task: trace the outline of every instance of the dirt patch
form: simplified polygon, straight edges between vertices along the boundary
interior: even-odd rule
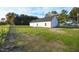
[[[61,34],[68,34],[66,32],[59,28],[55,28],[51,29],[48,29],[52,32],[53,32]]]
[[[72,29],[74,30],[78,30],[79,32],[79,29]]]
[[[53,52],[58,51],[63,51],[68,48],[62,41],[57,40],[55,41],[56,40],[47,41],[40,36],[32,36],[25,34],[21,34],[23,33],[19,34],[22,36],[18,36],[18,38],[16,44],[17,47],[22,46],[24,48],[20,48],[21,51],[30,52],[50,52],[55,51]],[[16,47],[15,50],[17,51]],[[13,49],[13,51],[14,51],[14,50]]]
[[[57,41],[52,41],[48,42],[48,46],[51,52],[52,51],[65,51],[65,49],[68,49],[68,45],[67,47],[62,41],[56,40]]]
[[[30,34],[26,33],[20,33],[16,32],[15,34],[17,34],[17,36],[15,36],[14,40],[15,38],[15,40],[12,45],[12,48],[8,51],[19,52],[17,51],[21,52],[25,52],[23,51],[28,52],[50,52],[55,51],[53,52],[57,51],[55,52],[60,51],[66,51],[64,50],[69,48],[61,41],[57,40],[56,41],[54,40],[48,41],[44,40],[46,39],[44,38],[40,35],[36,35],[34,36]],[[67,32],[65,32],[60,29],[49,29],[50,31],[61,34],[65,34]],[[14,32],[15,31],[11,31],[13,34]],[[14,34],[10,35],[13,36],[13,35]]]

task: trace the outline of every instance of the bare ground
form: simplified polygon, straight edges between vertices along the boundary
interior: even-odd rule
[[[27,35],[22,33],[21,32],[19,37],[18,35],[16,42],[14,43],[18,46],[23,46],[23,49],[22,47],[21,51],[34,52],[46,52],[50,51],[48,52],[55,51],[53,52],[58,51],[63,51],[67,48],[69,48],[61,41],[58,40],[54,41],[56,40],[48,41],[44,40],[41,36],[34,36],[36,37],[32,36],[31,36],[27,34]]]
[[[54,28],[52,29],[48,29],[51,31],[55,33],[64,34],[65,34],[67,33],[60,28]]]

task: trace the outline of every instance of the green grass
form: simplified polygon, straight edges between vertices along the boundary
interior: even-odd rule
[[[4,43],[6,38],[7,33],[9,29],[9,25],[0,25],[0,45]]]
[[[53,45],[55,45],[54,48],[51,47],[51,48],[50,47],[47,47],[50,48],[49,50],[51,50],[52,51],[54,49],[55,50],[56,49],[56,51],[58,50],[58,51],[79,51],[79,30],[75,28],[60,28],[60,29],[57,29],[57,31],[62,31],[66,33],[62,33],[62,32],[59,33],[58,32],[53,31],[53,28],[52,31],[50,31],[50,28],[33,28],[28,26],[16,26],[16,31],[17,33],[21,33],[21,35],[24,34],[25,36],[29,36],[30,39],[32,38],[38,37],[38,39],[43,40],[47,43],[45,45],[51,42],[54,42],[55,41],[55,44],[52,43]],[[41,41],[42,43],[37,44],[40,45],[44,43]],[[22,42],[25,43],[26,41]],[[56,44],[58,44],[57,46]],[[32,37],[30,38],[30,37]],[[23,39],[23,38],[21,40]],[[59,46],[59,45],[61,45]],[[61,47],[61,46],[63,46]],[[55,29],[54,30],[55,30]],[[33,42],[32,42],[33,43]],[[35,42],[34,42],[35,43]],[[65,48],[64,47],[65,47]]]
[[[16,46],[16,48],[14,50],[18,51],[18,49],[21,51],[79,51],[79,29],[77,28],[35,28],[27,26],[22,26],[24,25],[20,26],[22,25],[18,26],[20,25],[16,26],[15,25],[16,33],[16,40],[14,42],[14,46]],[[4,25],[0,26],[0,44],[3,44],[5,41],[6,35],[9,29],[9,25]]]

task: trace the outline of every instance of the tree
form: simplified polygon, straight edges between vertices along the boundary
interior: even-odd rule
[[[53,14],[59,14],[55,11],[50,12]]]
[[[55,11],[50,11],[52,12],[48,12],[46,15],[46,17],[51,16],[53,16],[59,14]]]
[[[15,25],[29,25],[29,23],[33,20],[39,19],[37,18],[39,17],[25,15],[26,14],[22,14],[20,15],[16,15],[15,19],[14,20]]]
[[[6,14],[6,20],[7,18],[6,22],[9,24],[13,24],[14,22],[13,21],[16,16],[16,14],[12,12],[10,12]]]
[[[72,9],[69,14],[69,16],[72,20],[73,18],[73,21],[77,21],[77,13],[79,13],[79,8],[75,7],[73,8]]]
[[[67,11],[66,10],[62,10],[58,17],[59,21],[62,23],[68,19]]]

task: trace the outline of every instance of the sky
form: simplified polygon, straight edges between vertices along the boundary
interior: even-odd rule
[[[71,11],[72,7],[0,7],[0,18],[6,17],[4,16],[9,12],[13,12],[20,15],[21,14],[25,14],[31,16],[36,16],[40,18],[45,16],[46,13],[53,11],[57,11],[58,13],[62,12],[60,11],[64,9],[67,10],[69,13]]]

